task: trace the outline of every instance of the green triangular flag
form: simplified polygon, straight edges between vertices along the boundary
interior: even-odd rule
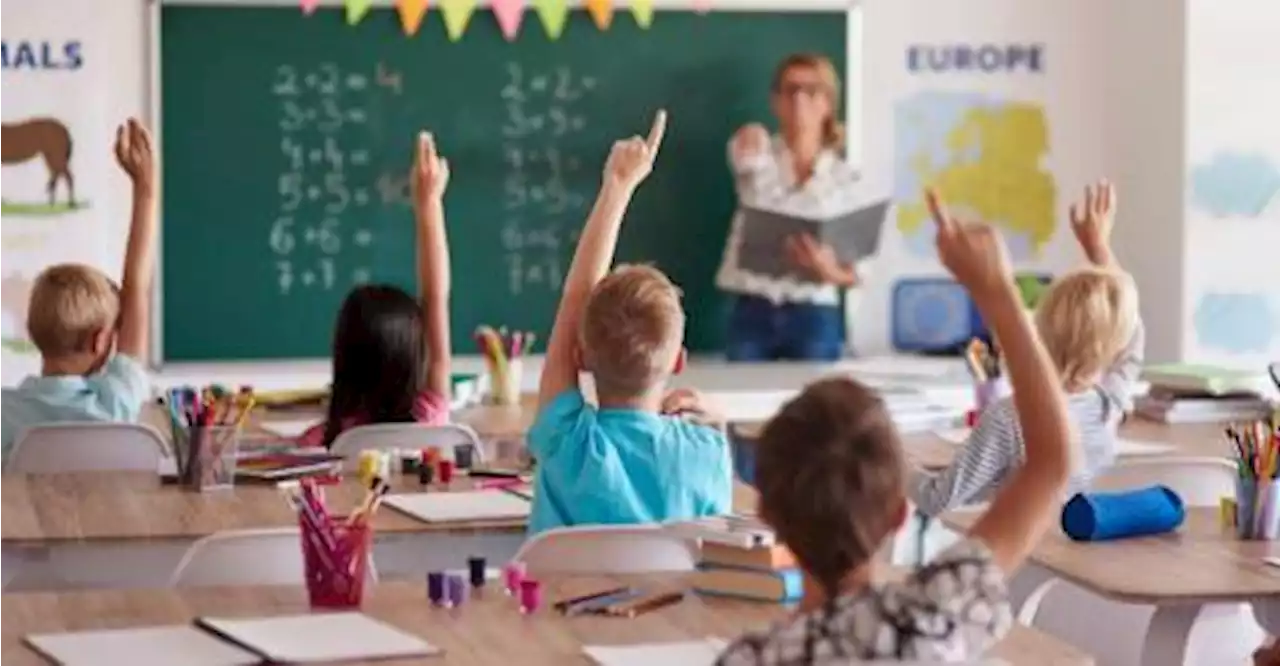
[[[449,39],[455,42],[459,41],[463,34],[476,7],[477,0],[439,0],[439,5]]]
[[[368,12],[372,4],[372,0],[345,0],[346,19],[349,25],[354,25],[361,21]]]
[[[643,29],[647,29],[652,25],[654,16],[653,0],[632,0],[632,13],[636,21],[637,25]]]
[[[533,4],[543,24],[545,30],[550,40],[555,41],[560,37],[565,27],[569,11],[566,0],[533,0]]]

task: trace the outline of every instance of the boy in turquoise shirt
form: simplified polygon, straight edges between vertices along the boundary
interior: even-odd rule
[[[682,368],[686,357],[682,345],[684,318],[677,288],[659,270],[644,266],[622,266],[608,276],[623,215],[636,188],[650,172],[665,129],[666,117],[660,110],[647,139],[636,137],[615,143],[606,163],[600,192],[578,243],[550,339],[539,391],[539,415],[528,436],[529,447],[538,464],[530,528],[531,533],[562,526],[653,522],[727,513],[731,510],[732,479],[729,446],[720,430],[690,421],[672,413],[707,414],[698,393],[687,390],[664,394],[667,379]],[[593,374],[599,408],[586,403],[578,384],[579,369]]]
[[[149,133],[134,119],[118,129],[115,149],[117,160],[132,182],[132,212],[122,283],[118,289],[102,271],[80,264],[55,265],[42,272],[33,283],[27,325],[29,336],[42,355],[41,377],[27,377],[15,390],[4,389],[1,402],[0,437],[5,465],[16,442],[26,428],[45,423],[100,421],[136,421],[149,393],[149,381],[143,362],[148,345],[150,293],[154,274],[156,217],[156,176],[154,153]]]

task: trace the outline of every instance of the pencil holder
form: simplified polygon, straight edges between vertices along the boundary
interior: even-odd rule
[[[301,514],[299,518],[306,584],[310,605],[313,609],[343,609],[358,608],[362,603],[373,530],[365,520],[349,524],[344,520],[336,518],[321,522]]]
[[[523,369],[523,361],[517,358],[500,363],[489,363],[487,372],[489,403],[494,405],[511,406],[520,404]]]
[[[174,450],[180,479],[184,485],[190,489],[203,492],[212,490],[229,489],[233,487],[241,435],[240,428],[233,426],[195,426],[174,431]]]
[[[1263,540],[1275,540],[1280,537],[1280,479],[1259,479],[1241,476],[1236,479],[1236,512],[1235,523],[1237,535],[1240,539]]]

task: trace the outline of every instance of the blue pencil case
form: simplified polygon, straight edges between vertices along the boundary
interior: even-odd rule
[[[1079,493],[1072,497],[1063,508],[1061,519],[1062,530],[1073,540],[1091,542],[1161,534],[1175,530],[1184,522],[1186,513],[1183,501],[1174,491],[1162,484],[1132,491],[1101,493]]]

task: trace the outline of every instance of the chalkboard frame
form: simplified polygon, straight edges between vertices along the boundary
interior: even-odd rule
[[[144,13],[145,34],[144,63],[146,76],[144,108],[158,154],[163,154],[164,144],[160,58],[162,36],[161,13],[165,6],[247,7],[297,7],[297,0],[150,0]],[[769,13],[844,12],[848,20],[845,56],[848,63],[864,63],[865,59],[856,58],[855,49],[862,49],[861,19],[864,0],[718,0],[711,11],[715,13],[762,12]],[[151,296],[152,304],[150,355],[151,365],[156,368],[215,363],[241,363],[280,362],[301,363],[328,362],[328,355],[264,359],[173,360],[165,354],[163,219],[157,233],[156,267]],[[862,103],[861,76],[847,68],[843,105],[848,141],[846,149],[856,163],[861,157],[862,121]],[[651,0],[654,11],[675,11],[693,13],[693,0]],[[465,365],[478,364],[479,354],[454,354]],[[371,0],[370,8],[395,7],[395,0]],[[343,7],[343,0],[317,0],[318,7]],[[615,0],[616,13],[630,12],[628,0]],[[571,10],[585,7],[583,0],[567,0],[566,4]],[[488,11],[489,1],[477,0],[476,12]],[[163,186],[156,203],[164,211]],[[537,16],[527,16],[525,22],[538,21]],[[433,3],[430,11],[440,11]]]

